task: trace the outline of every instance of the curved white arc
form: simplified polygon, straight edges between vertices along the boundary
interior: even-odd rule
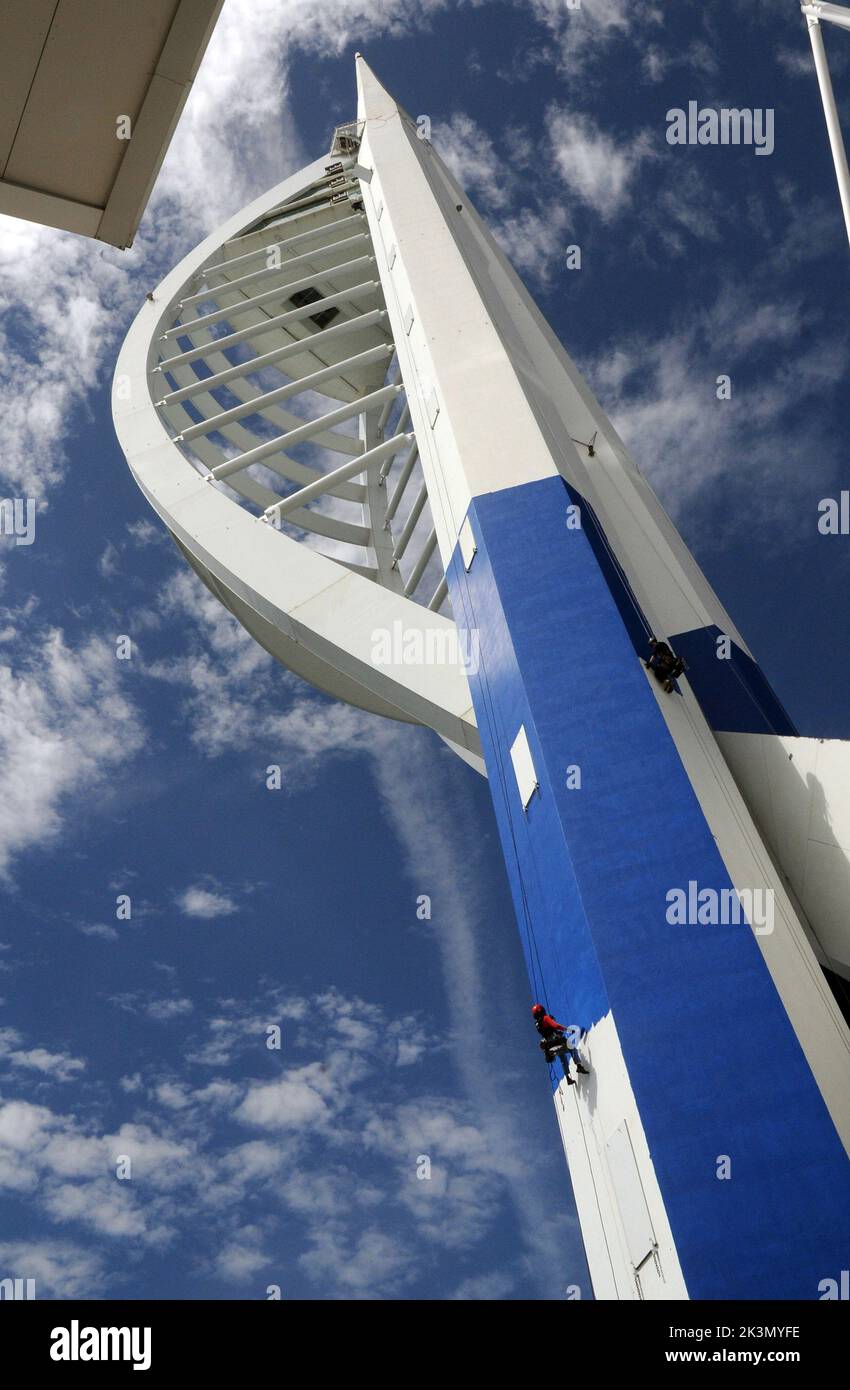
[[[454,651],[454,623],[350,571],[324,555],[281,534],[234,505],[205,482],[166,437],[166,441],[130,458],[132,471],[145,496],[194,562],[281,635],[274,655],[293,670],[311,662],[317,670],[313,681],[328,692],[367,709],[424,724],[475,754],[480,751],[466,678],[461,669],[452,663],[374,665],[375,633],[399,634],[409,643],[414,632],[444,634],[444,649]],[[174,454],[183,466],[181,477],[174,474]],[[125,448],[130,450],[126,432],[120,436]]]
[[[170,326],[185,286],[228,241],[322,176],[327,157],[301,170],[262,196],[215,231],[171,271],[137,315],[119,354],[113,385],[113,415],[116,432],[137,483],[195,567],[263,645],[281,661],[323,689],[367,710],[427,725],[476,761],[481,754],[467,679],[458,659],[455,624],[267,525],[207,482],[170,436],[152,396],[150,380],[164,327]],[[376,659],[376,634],[396,638],[389,660]],[[411,642],[416,651],[430,653],[434,659],[404,659]]]

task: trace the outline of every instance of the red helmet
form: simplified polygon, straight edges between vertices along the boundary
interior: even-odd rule
[[[535,1003],[532,1007],[531,1012],[534,1017],[539,1017],[544,1015],[545,1011],[544,1007],[539,1003]]]

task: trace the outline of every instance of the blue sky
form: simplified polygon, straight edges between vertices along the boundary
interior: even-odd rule
[[[0,733],[5,771],[0,809],[0,1276],[36,1277],[40,1297],[262,1298],[273,1283],[289,1298],[551,1298],[573,1283],[590,1295],[560,1142],[528,1012],[530,999],[486,785],[427,732],[389,725],[328,701],[273,665],[187,571],[133,484],[112,432],[108,392],[117,348],[145,292],[220,220],[326,149],[333,126],[355,111],[353,53],[359,49],[411,114],[430,117],[434,142],[492,226],[686,538],[803,733],[848,737],[848,537],[818,534],[818,502],[848,486],[846,423],[848,253],[806,36],[794,2],[664,5],[645,0],[522,0],[509,4],[228,1],[133,250],[127,253],[0,218],[2,496],[37,499],[36,542],[26,547],[0,537]],[[689,102],[774,109],[775,151],[667,145],[666,110]],[[827,33],[836,89],[847,91],[850,45]],[[732,400],[716,400],[717,375],[732,377]],[[265,788],[268,765],[282,766],[282,790]],[[417,920],[418,895],[432,896],[432,921]],[[569,244],[582,247],[581,270],[565,268]],[[115,1178],[119,1154],[132,1157],[132,1178]],[[130,661],[115,657],[120,634],[133,640]],[[265,1046],[269,1026],[282,1027],[281,1051]],[[420,1154],[431,1157],[431,1181],[415,1177]],[[116,918],[118,895],[130,895],[131,920]]]

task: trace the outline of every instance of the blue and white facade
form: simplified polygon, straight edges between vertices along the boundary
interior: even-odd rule
[[[476,213],[431,146],[359,58],[358,121],[337,133],[333,152],[243,211],[175,269],[140,313],[119,358],[114,393],[116,427],[136,478],[196,571],[266,648],[318,686],[369,710],[430,726],[489,780],[534,996],[563,1022],[583,1026],[588,1075],[571,1087],[552,1071],[555,1109],[567,1155],[596,1298],[811,1299],[850,1262],[850,1036],[828,978],[850,978],[850,749],[800,737],[623,444]],[[664,638],[688,661],[688,674],[668,696],[643,666],[651,633]]]

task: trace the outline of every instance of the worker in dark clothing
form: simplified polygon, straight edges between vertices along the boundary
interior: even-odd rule
[[[650,637],[651,654],[645,665],[662,684],[667,693],[672,692],[675,679],[682,675],[685,669],[684,661],[680,658],[676,657],[666,642]]]
[[[566,1035],[567,1029],[548,1014],[542,1004],[536,1003],[531,1009],[537,1030],[542,1040],[540,1044],[547,1062],[551,1064],[560,1055],[565,1077],[569,1085],[575,1084],[569,1069],[570,1058],[574,1061],[579,1074],[589,1074],[588,1069],[584,1067],[576,1049],[569,1044]]]

